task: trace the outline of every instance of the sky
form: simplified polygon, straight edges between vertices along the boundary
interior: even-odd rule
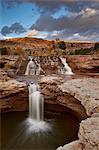
[[[58,38],[62,40],[68,40],[95,41],[99,41],[99,0],[0,0],[0,39],[5,39],[19,37],[32,37],[48,39],[54,39]]]

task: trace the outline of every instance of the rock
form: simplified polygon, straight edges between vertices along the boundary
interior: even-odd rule
[[[99,150],[99,117],[93,117],[89,118],[81,122],[80,124],[79,135],[78,133],[80,143],[83,145],[83,149],[86,150]]]
[[[99,112],[99,99],[98,101],[99,97],[99,79],[95,78],[96,79],[92,78],[86,78],[82,79],[74,79],[67,81],[63,84],[59,85],[59,88],[63,91],[61,92],[65,92],[68,93],[74,97],[78,100],[79,100],[86,110],[87,115],[89,115],[89,116],[93,114],[94,113],[95,113]]]
[[[77,117],[81,120],[86,118],[87,116],[85,110],[85,108],[81,105],[80,101],[75,98],[73,98],[75,97],[70,94],[72,93],[67,93],[62,91],[60,88],[61,85],[64,85],[62,84],[64,81],[64,76],[62,79],[62,77],[60,78],[52,76],[48,76],[44,77],[39,81],[41,89],[41,93],[43,94],[45,102],[46,103],[54,105],[58,104],[56,105],[59,105],[64,106],[67,112],[67,108],[68,110],[68,111]],[[60,109],[59,111],[61,111]]]
[[[27,110],[28,108],[28,94],[27,87],[25,83],[19,82],[14,79],[11,79],[7,81],[0,81],[0,110],[2,113],[10,111],[20,111]]]
[[[3,69],[0,69],[0,81],[6,81],[10,79],[7,74]]]
[[[74,141],[70,143],[63,146],[64,147],[61,146],[56,149],[57,150],[82,150],[82,147],[80,143],[79,144],[79,139],[78,141]]]
[[[79,130],[78,135],[78,141],[75,141],[65,145],[62,147],[60,147],[56,150],[99,150],[99,79],[90,78],[87,78],[83,79],[75,79],[68,81],[61,85],[59,85],[59,87],[62,91],[70,94],[80,101],[82,105],[83,105],[86,110],[87,115],[91,116],[89,117],[91,118],[86,119],[82,121],[81,121]]]
[[[90,118],[89,118],[81,122],[80,125],[79,133],[78,134],[79,140],[75,141],[72,142],[63,146],[64,147],[60,146],[60,147],[56,149],[59,150],[99,150],[99,117],[92,117]]]
[[[73,71],[79,73],[77,72],[88,73],[99,73],[99,54],[95,55],[79,55],[69,56],[71,55],[67,56],[67,58],[68,62],[73,70]]]

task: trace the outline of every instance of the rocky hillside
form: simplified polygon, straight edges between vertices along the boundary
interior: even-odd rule
[[[40,53],[41,57],[43,55],[56,55],[62,53],[60,54],[72,53],[70,54],[75,54],[75,50],[76,50],[78,54],[78,50],[82,51],[80,52],[81,54],[83,50],[88,51],[88,54],[92,49],[93,51],[95,43],[93,42],[83,42],[77,41],[79,42],[73,41],[65,41],[57,40],[59,41],[55,40],[51,41],[37,38],[23,37],[25,38],[16,38],[5,40],[1,40],[0,43],[0,48],[6,48],[7,50],[7,54],[21,54],[25,52],[26,53],[32,55],[39,55]]]

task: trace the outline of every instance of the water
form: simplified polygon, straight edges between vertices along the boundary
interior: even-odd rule
[[[65,72],[65,74],[70,75],[74,74],[73,73],[72,70],[68,64],[67,65],[66,58],[64,58],[60,57],[61,61],[64,66]]]
[[[41,68],[40,63],[36,62],[38,61],[34,59],[34,60],[33,62],[32,57],[29,57],[30,61],[28,63],[26,68],[25,75],[40,75],[40,73],[41,73],[45,74],[44,70]]]
[[[40,92],[40,90],[39,92],[40,88],[38,84],[30,84],[29,87],[29,117],[34,120],[40,121],[43,120],[44,112],[44,107],[43,109],[44,105],[44,101],[43,97]]]
[[[30,59],[29,63],[27,65],[25,75],[35,75],[36,69],[36,64],[33,62],[31,57],[28,59]]]
[[[54,150],[61,145],[63,145],[77,139],[77,134],[79,125],[78,122],[75,117],[72,116],[68,114],[66,114],[65,118],[51,119],[51,118],[49,119],[45,118],[45,122],[39,122],[39,124],[34,124],[31,119],[27,118],[27,112],[12,112],[14,113],[9,112],[11,113],[2,114],[1,117],[1,150]],[[40,130],[39,128],[37,127],[40,127]],[[44,128],[41,127],[43,126]],[[46,125],[45,123],[46,121]]]

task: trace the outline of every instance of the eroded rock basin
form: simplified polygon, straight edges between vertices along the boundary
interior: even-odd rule
[[[18,111],[24,111],[28,110],[28,91],[27,87],[29,82],[32,80],[35,82],[38,82],[41,88],[41,92],[44,96],[45,104],[45,111],[47,115],[52,116],[64,117],[67,113],[71,113],[72,115],[77,117],[80,121],[86,119],[80,123],[80,128],[78,134],[78,140],[74,142],[67,145],[63,146],[64,144],[69,143],[68,142],[60,143],[57,147],[61,145],[63,145],[58,149],[61,150],[90,150],[94,150],[92,149],[98,150],[99,148],[98,138],[99,125],[98,127],[99,121],[99,91],[99,79],[98,75],[90,76],[91,75],[83,76],[84,75],[76,76],[59,76],[53,75],[51,76],[39,76],[35,78],[33,77],[28,77],[22,76],[21,78],[17,77],[17,81],[15,80],[11,83],[10,81],[10,84],[6,82],[3,86],[7,88],[2,88],[2,85],[1,88],[1,101],[0,99],[1,107],[1,111],[3,112]]]

